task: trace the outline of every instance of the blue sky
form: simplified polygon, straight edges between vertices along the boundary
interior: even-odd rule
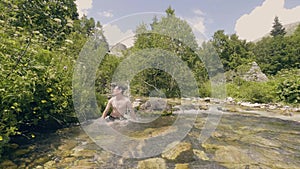
[[[300,21],[300,0],[150,0],[78,0],[76,1],[80,15],[85,14],[98,20],[104,25],[110,23],[113,25],[115,20],[122,17],[136,13],[151,12],[164,12],[169,5],[174,9],[177,16],[186,20],[194,26],[208,38],[212,36],[214,32],[221,29],[230,34],[236,33],[243,39],[250,40],[248,41],[255,40],[264,35],[270,31],[274,17],[278,15],[283,24],[287,24]],[[108,27],[106,31],[109,32],[110,30],[119,31],[124,34],[129,34],[133,32],[133,27],[128,28],[128,24],[118,25],[117,23],[114,28]],[[117,34],[116,32],[112,34]]]

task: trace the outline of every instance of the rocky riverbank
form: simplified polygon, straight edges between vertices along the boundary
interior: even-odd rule
[[[165,114],[171,114],[175,112],[178,112],[182,110],[200,110],[201,112],[208,113],[209,108],[216,105],[218,106],[218,110],[222,111],[224,113],[228,113],[249,114],[258,115],[266,117],[281,118],[279,119],[289,120],[300,121],[300,107],[284,105],[285,104],[275,103],[266,104],[260,103],[254,103],[237,101],[230,97],[225,99],[203,98],[190,98],[174,99],[170,99],[152,98],[148,100],[139,98],[134,100],[133,104],[135,108],[144,114],[148,112],[153,112],[157,111],[161,113],[162,112]]]

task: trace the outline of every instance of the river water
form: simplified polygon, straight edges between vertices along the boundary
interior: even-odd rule
[[[81,126],[76,126],[59,130],[53,133],[43,134],[39,135],[35,140],[23,145],[12,144],[9,152],[5,152],[6,159],[1,164],[1,168],[113,168],[175,168],[179,169],[192,168],[239,168],[243,169],[262,168],[285,168],[298,169],[300,166],[300,123],[296,121],[264,116],[260,113],[224,113],[215,131],[211,133],[211,137],[204,142],[200,142],[199,138],[208,114],[203,113],[199,114],[193,123],[190,131],[178,142],[172,142],[170,148],[163,152],[150,157],[142,158],[131,158],[128,156],[117,155],[106,150],[95,143],[95,139],[86,134],[86,128]],[[119,128],[124,135],[141,139],[155,138],[165,132],[176,132],[180,129],[169,130],[165,130],[177,120],[177,114],[169,116],[161,116],[153,122],[138,128],[139,125],[129,123],[123,128]],[[106,137],[98,136],[97,139],[110,140]],[[94,125],[98,122],[97,120],[85,125]],[[151,150],[140,147],[141,151],[151,151]],[[133,148],[128,145],[128,149]]]

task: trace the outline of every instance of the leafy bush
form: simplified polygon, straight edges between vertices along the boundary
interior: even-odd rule
[[[294,69],[296,70],[284,70],[280,72],[277,76],[279,83],[278,82],[277,93],[281,100],[287,103],[295,104],[300,103],[300,79],[299,74],[300,76],[300,70]]]
[[[276,87],[276,85],[274,85],[272,81],[268,82],[251,82],[243,81],[239,86],[235,83],[228,83],[226,86],[227,91],[227,95],[231,97],[236,98],[243,101],[247,101],[255,103],[267,103],[274,102],[277,100],[275,91]]]

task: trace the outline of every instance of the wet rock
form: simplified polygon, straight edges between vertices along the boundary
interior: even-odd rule
[[[75,140],[68,140],[66,141],[65,142],[65,143],[59,146],[58,149],[59,150],[63,151],[66,150],[70,150],[74,148],[77,144],[77,141]]]
[[[282,110],[281,114],[285,116],[293,116],[293,113],[287,108],[286,108]]]
[[[212,137],[217,138],[221,138],[223,135],[220,133],[216,131],[212,133]]]
[[[270,110],[274,110],[278,108],[277,105],[269,105],[268,108]]]
[[[141,108],[139,109],[152,111],[155,110],[162,111],[166,109],[167,109],[167,103],[164,99],[156,98],[151,98],[151,99],[147,101],[139,107]]]
[[[195,149],[193,149],[193,153],[200,159],[204,161],[208,161],[209,159],[204,151],[199,150]]]
[[[218,146],[219,145],[204,143],[202,143],[202,147],[208,152],[211,152],[217,150]]]
[[[210,102],[211,100],[211,98],[207,98],[209,97],[203,99],[205,103],[206,102]]]
[[[169,160],[175,160],[179,162],[188,162],[193,161],[193,157],[192,146],[190,143],[186,142],[174,142],[167,146],[166,150],[162,153],[162,157]]]
[[[276,140],[271,140],[263,138],[263,137],[252,135],[248,135],[244,137],[241,140],[241,141],[249,144],[256,145],[268,148],[273,147],[277,147],[277,148],[281,146],[281,144],[280,143],[275,141]]]
[[[140,100],[134,100],[136,101],[132,102],[132,107],[138,110],[139,110],[140,107],[142,103]]]
[[[247,165],[255,164],[256,163],[255,160],[250,157],[249,156],[246,151],[240,148],[241,147],[227,146],[217,146],[217,149],[215,153],[214,160],[218,162],[226,167],[231,168],[238,168],[243,167]]]
[[[20,149],[16,151],[15,150],[14,156],[22,156],[30,152],[31,150],[27,148],[28,149]]]
[[[83,159],[79,160],[74,163],[74,167],[75,166],[79,168],[81,167],[84,168],[96,168],[97,166],[97,164],[93,162],[90,161],[90,159]]]
[[[39,165],[34,168],[36,169],[44,169],[44,167],[40,165]]]
[[[16,149],[20,146],[19,145],[15,143],[12,143],[7,146],[10,146],[8,147],[12,149]]]
[[[41,157],[33,161],[33,163],[38,165],[42,165],[50,160],[50,158],[46,156],[47,157]]]
[[[207,119],[202,119],[198,118],[194,123],[195,124],[193,124],[195,128],[203,130],[202,129],[205,124],[206,120]]]
[[[56,164],[55,161],[51,161],[53,160],[46,162],[44,165],[45,168],[54,168],[55,164]]]
[[[62,163],[71,163],[75,161],[77,159],[73,157],[67,157],[61,160]]]
[[[209,106],[208,105],[204,105],[202,104],[198,106],[200,110],[208,110],[209,108]]]
[[[94,157],[95,153],[93,150],[81,149],[82,150],[78,149],[78,151],[75,151],[75,152],[71,154],[71,156],[76,157],[88,157],[86,158],[90,157]]]
[[[224,100],[228,103],[234,103],[234,99],[232,97],[228,97]]]
[[[217,109],[221,111],[228,112],[239,112],[240,111],[237,107],[233,106],[225,106],[227,107],[224,106],[222,107],[218,107]]]
[[[180,111],[181,109],[180,105],[176,105],[172,107],[172,111]]]
[[[151,137],[155,137],[167,134],[173,132],[174,132],[178,129],[174,126],[165,126],[167,127],[153,128],[148,128],[142,131],[137,131],[129,134],[129,136],[136,138],[142,139],[146,139]]]
[[[4,160],[1,164],[0,162],[1,165],[0,166],[4,168],[8,168],[13,169],[19,168],[18,167],[16,164],[9,160]]]
[[[183,163],[185,164],[177,164],[175,165],[175,169],[190,169],[189,164],[187,163]]]
[[[292,111],[295,112],[300,112],[300,108],[293,108]]]
[[[139,161],[138,164],[137,168],[140,169],[167,169],[166,163],[164,159],[160,158],[150,158],[152,159],[148,159],[141,161]]]

